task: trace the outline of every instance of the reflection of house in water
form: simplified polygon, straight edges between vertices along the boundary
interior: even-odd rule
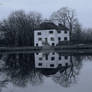
[[[49,22],[45,22],[41,23],[38,29],[34,31],[34,46],[44,46],[45,45],[46,47],[46,44],[51,46],[55,46],[59,44],[63,44],[61,43],[69,41],[69,32],[68,28],[67,28],[60,24],[58,25],[53,24],[55,23]]]
[[[54,52],[47,54],[40,53],[36,53],[35,56],[35,68],[55,68],[68,65],[70,64],[70,56],[62,56]]]

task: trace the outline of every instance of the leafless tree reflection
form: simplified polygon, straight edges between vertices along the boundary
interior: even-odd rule
[[[70,87],[72,83],[73,84],[77,82],[77,79],[80,72],[80,70],[82,66],[82,64],[81,57],[71,57],[71,65],[69,67],[65,67],[62,72],[61,70],[60,72],[60,70],[53,76],[53,80],[60,85],[64,87]]]

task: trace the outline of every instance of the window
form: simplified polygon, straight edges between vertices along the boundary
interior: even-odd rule
[[[40,66],[42,66],[42,63],[37,64]]]
[[[61,56],[59,56],[59,60],[61,60]]]
[[[38,38],[39,41],[43,40],[41,39],[43,38]]]
[[[47,38],[45,38],[46,43],[47,42]]]
[[[50,64],[50,67],[54,67],[54,64]]]
[[[55,46],[54,42],[53,44],[52,42],[52,46]]]
[[[36,43],[36,46],[38,46],[38,43]]]
[[[67,34],[67,31],[65,29],[64,33]]]
[[[68,63],[65,63],[66,66],[68,66]]]
[[[38,32],[38,35],[41,35],[41,32]]]
[[[52,55],[55,55],[55,52],[53,52]]]
[[[36,53],[36,55],[39,55],[39,53]]]
[[[59,42],[61,39],[59,36],[58,38]]]
[[[68,56],[65,56],[65,59],[68,59]]]
[[[55,57],[51,57],[51,61],[55,60]]]
[[[51,37],[51,41],[54,41],[54,39],[55,38]]]
[[[59,33],[61,33],[60,29],[58,32]]]
[[[49,31],[50,34],[54,33],[52,32],[54,31]]]
[[[64,40],[67,41],[67,37],[64,37]]]
[[[45,60],[48,60],[48,56],[47,53],[45,58],[47,59]]]
[[[41,56],[39,59],[40,60],[42,60]]]

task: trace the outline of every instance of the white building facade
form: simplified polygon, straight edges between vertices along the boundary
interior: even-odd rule
[[[64,30],[64,27],[63,29],[61,28],[58,30],[53,27],[49,28],[51,29],[36,30],[34,32],[34,46],[44,46],[44,43],[48,43],[48,45],[53,46],[55,46],[61,42],[62,44],[62,41],[69,41],[70,39],[69,34],[69,30],[67,29]],[[58,27],[57,26],[57,28],[58,28]]]
[[[68,29],[61,26],[62,25],[58,26],[52,23],[43,23],[45,24],[40,26],[41,28],[42,29],[38,29],[34,31],[34,46],[39,46],[39,47],[43,46],[45,47],[46,45],[51,46],[55,46],[59,44],[60,42],[62,45],[62,42],[67,41],[71,40],[70,39],[69,35],[69,31]],[[45,55],[42,53],[36,53],[35,56],[35,67],[38,68],[56,68],[61,65],[61,66],[65,66],[67,63],[69,66],[70,61],[70,57],[68,56],[61,56],[58,54],[54,52],[53,53],[49,53],[49,55],[45,54]],[[43,28],[41,27],[44,26]]]
[[[49,69],[53,68],[57,68],[58,66],[62,66],[63,67],[67,65],[69,66],[71,64],[70,61],[70,56],[62,56],[55,52],[51,52],[53,53],[46,54],[40,53],[36,53],[35,56],[35,68],[51,68]]]

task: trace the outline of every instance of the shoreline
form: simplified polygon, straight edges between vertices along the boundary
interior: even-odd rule
[[[29,53],[27,54],[36,53],[45,52],[43,53],[55,52],[63,54],[76,54],[74,55],[83,54],[88,54],[92,55],[92,45],[66,45],[68,46],[64,45],[62,46],[52,46],[38,47],[0,47],[0,52],[1,54],[5,53],[3,54],[7,53],[5,54],[11,54],[15,53],[16,55],[16,53],[20,54],[25,53],[23,54]]]

